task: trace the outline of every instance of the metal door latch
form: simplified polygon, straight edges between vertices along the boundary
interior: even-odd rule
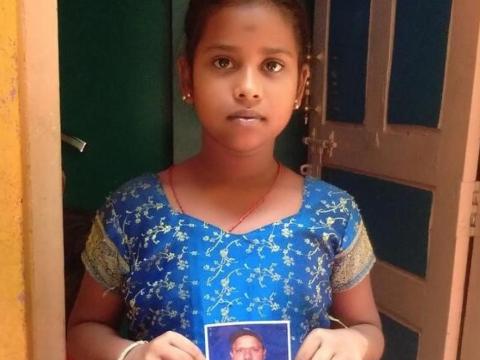
[[[315,176],[320,177],[321,175],[321,171],[324,155],[328,154],[328,158],[333,156],[333,151],[339,146],[335,140],[334,131],[329,134],[328,139],[324,139],[313,137],[307,137],[303,138],[303,143],[308,146],[311,147],[313,152],[319,154],[315,164],[305,164],[300,167],[300,173],[305,176],[314,174]]]
[[[305,137],[303,140],[304,144],[308,146],[315,146],[320,156],[321,156],[322,158],[324,153],[328,153],[328,157],[332,157],[334,149],[338,147],[338,145],[336,141],[335,143],[334,131],[332,131],[327,139],[316,138],[310,137]]]

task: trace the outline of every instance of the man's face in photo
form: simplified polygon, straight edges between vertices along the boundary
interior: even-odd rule
[[[249,335],[244,335],[239,337],[232,343],[230,355],[232,360],[265,360],[266,350],[261,342],[255,336]]]

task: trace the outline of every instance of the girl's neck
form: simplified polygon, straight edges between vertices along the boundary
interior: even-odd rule
[[[246,185],[254,183],[260,183],[271,180],[272,174],[276,173],[278,164],[273,155],[273,144],[258,149],[247,154],[243,153],[241,154],[231,151],[209,141],[204,141],[200,152],[189,161],[194,171],[205,180],[212,182],[235,185]]]

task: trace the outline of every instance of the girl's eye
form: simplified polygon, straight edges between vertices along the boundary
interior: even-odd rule
[[[269,61],[265,63],[264,68],[269,72],[275,73],[281,71],[283,68],[285,66],[277,61]]]
[[[230,59],[226,58],[219,58],[214,61],[214,66],[220,69],[230,69],[233,65]]]

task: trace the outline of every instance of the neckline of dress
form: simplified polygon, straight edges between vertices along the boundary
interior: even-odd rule
[[[252,214],[263,204],[270,193],[273,189],[277,182],[280,175],[281,170],[281,166],[280,162],[276,161],[277,165],[275,176],[273,181],[270,185],[266,192],[258,199],[243,213],[233,225],[227,228],[226,232],[231,233],[248,217]],[[170,188],[176,204],[180,210],[180,212],[185,213],[185,211],[179,199],[175,190],[173,179],[174,164],[168,170],[168,180]],[[303,194],[302,196],[302,202],[303,200]]]
[[[282,223],[298,216],[302,213],[305,207],[306,203],[307,192],[307,188],[310,183],[310,177],[306,175],[303,179],[302,195],[301,202],[300,206],[296,212],[290,215],[283,217],[279,219],[254,228],[250,230],[240,233],[233,232],[231,233],[223,229],[216,225],[184,212],[180,212],[173,208],[167,196],[162,182],[157,174],[151,174],[154,178],[160,194],[164,199],[167,206],[170,211],[178,216],[183,216],[181,217],[187,218],[203,225],[205,225],[222,233],[227,234],[231,236],[246,236],[255,232],[260,231],[273,226],[277,224]]]

